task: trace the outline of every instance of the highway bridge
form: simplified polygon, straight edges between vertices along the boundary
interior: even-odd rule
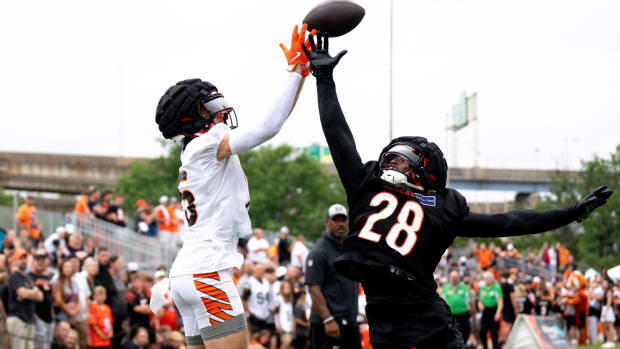
[[[121,174],[129,170],[132,163],[148,158],[131,158],[58,154],[32,153],[0,152],[0,188],[24,191],[61,193],[62,194],[78,194],[88,189],[92,185],[112,188]],[[502,191],[513,191],[526,196],[532,193],[548,191],[551,180],[558,172],[554,170],[506,169],[476,168],[450,168],[449,173],[449,186],[461,190]],[[336,171],[333,164],[326,164],[326,171],[335,175]],[[573,171],[565,173],[571,178],[576,178],[580,173]],[[493,203],[493,207],[499,206]]]

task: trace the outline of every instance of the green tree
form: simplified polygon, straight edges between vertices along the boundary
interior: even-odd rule
[[[2,192],[0,192],[0,206],[4,206],[11,207],[13,206],[13,200],[14,200],[12,195],[8,195]],[[22,205],[20,204],[23,203],[23,200],[20,196],[18,200],[18,205]]]
[[[584,173],[583,180],[578,183],[577,189],[581,196],[587,195],[598,186],[605,184],[616,193],[608,199],[607,204],[594,211],[587,220],[583,222],[584,234],[580,237],[578,246],[582,261],[593,266],[614,266],[620,263],[620,194],[618,190],[620,186],[620,144],[608,159],[596,157],[591,161],[584,163],[583,169]]]
[[[135,208],[135,204],[138,199],[144,199],[156,203],[161,195],[173,196],[178,195],[177,186],[178,170],[181,164],[180,161],[181,147],[172,143],[167,143],[167,155],[158,158],[141,161],[133,163],[129,172],[121,176],[117,182],[115,189],[118,192],[123,194],[125,198],[125,208],[129,213],[134,212]]]
[[[250,214],[253,226],[260,227],[270,230],[277,230],[283,225],[288,226],[293,234],[301,233],[313,240],[317,239],[323,231],[327,208],[335,202],[346,204],[346,196],[338,177],[326,174],[320,164],[310,159],[303,153],[287,145],[282,145],[277,147],[266,146],[244,154],[240,156],[249,184],[251,199],[251,205]]]
[[[597,209],[581,224],[573,223],[548,233],[532,236],[526,236],[519,238],[520,245],[531,246],[539,246],[544,241],[552,243],[557,241],[562,242],[575,254],[576,260],[594,267],[611,266],[620,264],[620,193],[617,192],[620,187],[620,146],[619,144],[609,158],[603,158],[596,156],[591,160],[582,162],[582,170],[580,176],[573,179],[559,172],[553,180],[550,187],[551,196],[542,201],[536,208],[541,209],[548,209],[568,207],[574,204],[600,186],[605,184],[616,193],[609,198],[607,204]]]
[[[321,164],[310,159],[302,152],[288,145],[282,145],[277,147],[265,146],[240,155],[240,159],[249,184],[251,200],[250,215],[253,226],[274,231],[287,224],[293,235],[300,233],[313,240],[319,237],[324,228],[324,224],[327,208],[335,202],[346,204],[346,196],[338,177],[326,174]],[[145,199],[156,203],[160,195],[174,196],[179,194],[176,189],[181,150],[179,146],[168,145],[168,154],[159,158],[134,163],[130,171],[119,179],[116,186],[116,191],[124,194],[126,200],[125,207],[129,212],[133,212],[136,200]]]

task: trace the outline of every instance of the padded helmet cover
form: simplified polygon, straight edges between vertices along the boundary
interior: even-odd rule
[[[199,105],[215,98],[221,97],[214,85],[208,82],[197,79],[188,79],[179,82],[168,89],[161,98],[157,106],[155,120],[164,138],[169,139],[179,134],[192,135],[197,132],[210,126],[212,120],[201,115],[199,111]]]
[[[421,169],[422,173],[417,173],[417,177],[420,181],[423,187],[427,190],[432,190],[440,192],[445,189],[447,181],[447,174],[448,168],[447,163],[440,148],[434,142],[428,142],[426,138],[414,136],[407,136],[393,139],[381,152],[379,159],[382,159],[383,155],[391,149],[395,144],[402,144],[410,146],[421,152],[425,156],[424,165]]]

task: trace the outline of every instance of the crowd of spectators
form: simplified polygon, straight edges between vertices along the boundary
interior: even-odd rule
[[[153,273],[144,273],[135,262],[121,260],[123,256],[111,255],[105,247],[68,224],[47,233],[37,221],[34,200],[31,196],[16,214],[18,231],[4,230],[0,260],[0,348],[186,348],[182,320],[169,296],[156,315],[148,307],[151,285],[167,276],[167,267],[162,265]],[[553,317],[566,329],[570,339],[580,343],[604,343],[604,347],[613,347],[620,329],[620,284],[614,284],[604,270],[580,274],[571,254],[563,244],[543,245],[539,251],[522,254],[506,239],[499,244],[471,242],[467,248],[457,251],[447,250],[435,273],[439,294],[448,302],[469,347],[486,347],[489,340],[495,349],[505,342],[518,313]],[[330,277],[336,283],[327,255],[321,257],[316,250],[327,251],[332,247],[337,255],[338,244],[329,236],[339,223],[329,213],[323,238],[311,249],[302,232],[293,232],[282,226],[276,239],[268,242],[261,228],[255,228],[253,236],[247,241],[240,241],[239,250],[246,257],[242,268],[233,270],[233,278],[242,297],[251,337],[250,348],[309,348],[317,325],[330,338],[344,335],[343,325],[354,325],[363,348],[370,348],[364,310],[365,298],[360,286],[352,282],[352,303],[345,309],[334,309],[333,295],[326,285]],[[136,202],[136,230],[166,242],[179,241],[183,211],[177,201],[162,197],[157,208],[142,199]],[[120,225],[128,223],[122,208],[122,196],[107,192],[100,196],[97,191],[91,191],[76,202],[76,212]],[[353,319],[342,318],[343,311],[352,313]],[[327,269],[317,275],[318,262]],[[324,300],[317,299],[316,286]]]
[[[97,218],[122,227],[128,227],[140,234],[158,239],[163,246],[170,245],[179,246],[184,228],[184,215],[182,205],[176,197],[169,198],[163,194],[159,199],[159,205],[155,206],[149,201],[142,199],[138,199],[135,204],[135,211],[133,217],[133,226],[129,227],[129,220],[123,208],[124,198],[122,194],[107,190],[102,193],[97,189],[93,187],[78,198],[75,204],[74,212],[92,218]]]
[[[470,346],[482,345],[486,349],[488,336],[495,348],[506,342],[518,314],[535,315],[554,318],[567,332],[569,341],[579,345],[603,343],[603,348],[613,348],[620,332],[620,283],[611,279],[604,268],[598,272],[591,268],[584,273],[579,271],[569,250],[561,242],[551,246],[545,242],[538,253],[528,253],[526,257],[521,255],[508,240],[502,240],[500,245],[470,242],[467,254],[458,258],[453,258],[451,249],[446,252],[435,273],[439,293],[448,302],[466,340]]]

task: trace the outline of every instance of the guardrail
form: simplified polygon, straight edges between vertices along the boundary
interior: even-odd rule
[[[43,236],[48,237],[58,226],[69,223],[73,224],[77,231],[81,233],[84,238],[92,237],[97,246],[105,246],[111,254],[120,256],[123,263],[137,262],[141,271],[148,272],[154,271],[157,266],[164,265],[169,269],[175,257],[178,250],[175,246],[168,246],[159,243],[158,239],[141,235],[132,230],[101,220],[78,214],[38,210],[37,218],[44,228]],[[11,207],[0,207],[0,226],[9,229],[13,227],[15,220],[15,212]]]

